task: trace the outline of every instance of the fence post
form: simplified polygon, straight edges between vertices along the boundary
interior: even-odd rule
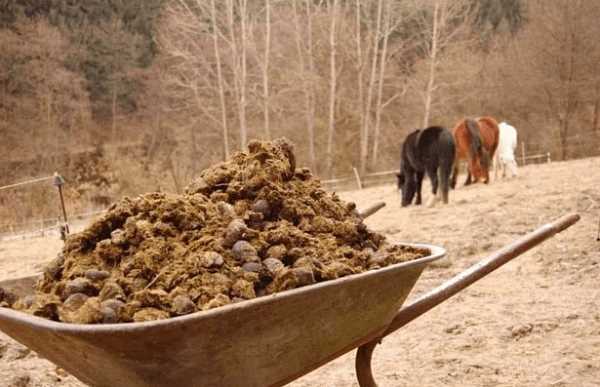
[[[60,199],[60,202],[63,216],[64,220],[64,225],[65,233],[69,235],[69,229],[67,216],[64,201],[63,195],[62,188],[65,182],[64,178],[56,172],[54,174],[53,186],[54,185],[57,187]]]
[[[352,168],[356,179],[357,185],[359,190],[362,190],[362,184],[359,173],[355,167]]]
[[[525,144],[523,140],[521,143],[521,151],[522,165],[525,166]]]

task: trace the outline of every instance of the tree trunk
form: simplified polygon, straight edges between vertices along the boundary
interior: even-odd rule
[[[434,8],[433,21],[433,27],[431,44],[430,59],[429,74],[425,97],[425,109],[423,123],[423,128],[427,128],[429,124],[431,106],[432,100],[432,96],[435,83],[435,72],[437,52],[438,34],[438,27],[439,1],[436,1]]]
[[[312,102],[311,83],[308,78],[306,66],[304,48],[302,42],[302,37],[299,18],[297,0],[294,0],[293,5],[293,10],[295,34],[295,40],[297,53],[300,65],[300,71],[302,79],[303,90],[305,106],[305,115],[307,127],[308,141],[309,164],[313,172],[316,173],[316,159],[314,149],[314,117],[312,109]],[[308,42],[307,55],[312,55],[312,28],[310,20],[307,21],[308,27]],[[306,4],[307,8],[307,18],[311,19],[310,10],[310,0],[308,0]]]
[[[246,53],[247,47],[247,0],[240,0],[240,10],[241,32],[241,68],[242,74],[241,74],[240,97],[240,131],[241,149],[243,152],[246,148],[247,140],[246,111],[246,94],[247,72],[247,57]]]
[[[561,154],[561,158],[562,160],[566,160],[568,156],[568,132],[569,130],[568,119],[564,118],[566,119],[561,120],[560,123],[560,134]]]
[[[46,112],[47,132],[48,135],[52,135],[52,119],[51,115],[52,109],[51,105],[52,105],[51,93],[50,88],[48,88],[46,96],[46,107],[45,105]]]
[[[577,99],[574,95],[575,89],[578,87],[575,83],[575,58],[577,54],[575,44],[572,40],[570,43],[570,53],[568,65],[568,69],[566,82],[565,105],[564,118],[561,124],[561,132],[562,155],[564,160],[571,156],[568,149],[570,122],[573,113],[576,111],[578,103]]]
[[[181,183],[178,175],[177,170],[173,161],[172,154],[169,154],[167,163],[173,182],[176,193],[181,193],[182,189]]]
[[[267,139],[271,139],[269,116],[269,80],[268,76],[269,64],[270,47],[271,33],[271,21],[270,0],[265,0],[266,12],[266,21],[265,52],[264,56],[263,77],[263,91],[264,111],[264,115],[265,135]]]
[[[196,125],[191,125],[190,128],[191,151],[192,155],[192,165],[193,173],[200,172],[198,166],[198,160],[200,156],[199,154],[198,147],[198,143],[196,135]]]
[[[371,123],[371,108],[375,84],[377,66],[377,62],[379,54],[379,39],[381,31],[381,22],[383,7],[383,0],[378,0],[377,10],[376,29],[373,38],[372,55],[371,68],[368,88],[367,93],[367,98],[364,116],[364,127],[363,131],[364,139],[361,150],[361,175],[366,172],[369,139],[369,135]],[[362,162],[364,156],[364,166]]]
[[[228,18],[229,29],[230,37],[231,55],[234,90],[234,95],[237,107],[240,136],[240,147],[243,151],[245,148],[245,143],[246,139],[245,134],[245,111],[243,94],[241,89],[242,87],[242,76],[240,73],[240,61],[236,36],[234,14],[234,0],[227,0]]]
[[[380,63],[376,108],[376,116],[373,140],[372,163],[372,167],[376,168],[377,164],[379,147],[379,140],[381,121],[381,117],[383,109],[382,101],[383,91],[383,87],[385,76],[385,70],[387,59],[387,55],[388,39],[390,31],[391,15],[391,1],[387,0],[386,7],[386,15],[384,25],[384,37]]]
[[[592,130],[597,132],[600,131],[599,123],[600,105],[600,82],[596,83],[595,93],[595,97],[593,115]]]
[[[217,80],[218,84],[222,126],[223,146],[223,159],[225,160],[229,159],[229,147],[227,113],[223,81],[222,68],[218,37],[218,26],[216,20],[216,9],[215,0],[211,0],[211,21],[212,25],[213,41],[217,71]]]
[[[329,176],[332,176],[333,170],[333,145],[335,126],[336,89],[337,83],[336,54],[337,45],[336,36],[336,27],[338,7],[338,0],[333,0],[333,4],[331,12],[330,34],[329,38],[330,48],[330,84],[329,107],[329,120],[327,146],[327,172]]]
[[[309,102],[310,102],[308,114],[308,124],[309,146],[309,157],[313,171],[316,175],[318,172],[318,168],[316,160],[315,131],[315,109],[316,99],[313,82],[312,81],[308,83],[309,89]],[[311,0],[306,0],[307,28],[307,46],[308,66],[308,70],[311,75],[315,73],[315,69],[313,53],[313,30],[312,23]]]
[[[7,87],[7,82],[2,82],[4,83],[2,88],[3,92],[3,97],[2,106],[4,106],[4,119],[2,125],[3,126],[5,126],[9,121],[9,109],[5,107],[9,106],[8,105],[8,99],[7,94],[8,96]]]
[[[116,87],[113,83],[112,98],[112,141],[116,141],[117,139],[116,118],[116,104],[117,98]]]
[[[52,92],[50,87],[48,87],[46,98],[46,111],[47,131],[46,136],[50,136],[54,141],[55,152],[60,152],[60,137],[54,132],[52,122]]]
[[[355,23],[356,35],[357,63],[358,100],[360,121],[360,156],[359,167],[361,174],[365,174],[368,152],[368,139],[365,132],[365,111],[364,104],[363,63],[362,42],[361,29],[361,0],[356,0],[356,19]]]

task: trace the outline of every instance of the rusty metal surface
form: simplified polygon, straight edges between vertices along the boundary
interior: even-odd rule
[[[431,249],[432,255],[421,259],[255,299],[211,310],[166,320],[138,323],[87,325],[57,323],[0,307],[0,329],[12,337],[68,371],[85,383],[95,386],[269,386],[282,385],[371,340],[385,330],[428,263],[445,255],[445,250],[436,246],[416,245]]]
[[[392,333],[451,297],[498,268],[544,241],[575,224],[581,217],[577,214],[571,214],[562,217],[551,223],[542,226],[512,243],[494,252],[467,269],[430,291],[399,311],[385,331],[381,336],[364,345],[359,347],[356,357],[356,368],[357,378],[361,387],[377,387],[371,368],[371,362],[373,351],[382,338]]]

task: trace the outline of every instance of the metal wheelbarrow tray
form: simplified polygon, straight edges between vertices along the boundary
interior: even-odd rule
[[[283,384],[327,361],[378,336],[385,330],[428,263],[443,256],[445,252],[442,248],[426,245],[413,245],[430,250],[431,254],[426,257],[338,279],[262,297],[240,303],[169,319],[149,322],[96,325],[69,324],[50,321],[8,309],[0,308],[0,329],[20,342],[62,367],[82,381],[95,386],[266,386]],[[14,284],[4,283],[4,287],[16,289]]]
[[[93,386],[281,386],[358,347],[356,361],[357,376],[361,386],[376,387],[371,371],[371,356],[376,345],[383,338],[507,262],[578,221],[579,215],[570,215],[544,226],[498,251],[403,308],[399,309],[428,263],[445,255],[445,249],[427,245],[412,245],[427,248],[432,252],[428,257],[309,286],[185,316],[152,322],[97,325],[88,325],[57,323],[0,307],[0,330],[62,367],[82,381]],[[20,280],[4,281],[0,285],[21,293],[31,288],[32,276]]]

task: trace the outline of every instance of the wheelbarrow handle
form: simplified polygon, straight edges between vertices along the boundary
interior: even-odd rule
[[[380,342],[382,338],[394,332],[416,318],[430,310],[493,271],[542,242],[576,223],[581,217],[577,214],[570,214],[562,217],[554,222],[547,224],[524,236],[512,243],[498,250],[469,268],[425,294],[398,312],[386,330],[379,338],[359,347],[356,358],[356,370],[360,387],[376,387],[371,370],[371,359],[374,348]]]
[[[382,208],[385,207],[386,203],[384,202],[378,202],[373,205],[361,211],[360,211],[358,215],[363,219],[365,219],[378,211]]]

